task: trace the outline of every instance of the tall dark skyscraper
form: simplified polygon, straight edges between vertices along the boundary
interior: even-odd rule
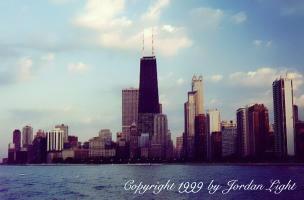
[[[140,65],[140,78],[139,89],[138,112],[138,131],[140,136],[143,133],[149,133],[150,139],[152,138],[154,130],[153,131],[154,126],[153,121],[154,123],[154,115],[160,113],[160,109],[158,89],[157,72],[157,67],[156,60],[155,56],[145,57],[141,58]]]
[[[17,151],[19,151],[21,147],[21,131],[19,129],[15,129],[13,132],[13,142],[15,145],[16,152]]]
[[[160,113],[159,97],[158,92],[157,70],[157,67],[155,55],[150,57],[145,57],[141,58],[140,63],[140,73],[139,94],[139,103],[138,112],[141,113]]]

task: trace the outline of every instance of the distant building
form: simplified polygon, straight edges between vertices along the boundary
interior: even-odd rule
[[[46,137],[46,133],[42,130],[40,128],[37,132],[35,137]]]
[[[183,136],[179,136],[177,137],[176,138],[176,149],[175,147],[176,151],[176,157],[177,159],[181,159],[182,157],[183,143]]]
[[[46,163],[47,161],[47,138],[45,137],[40,136],[36,136],[34,140],[33,141],[31,152],[32,156],[31,155],[30,163],[38,164],[41,163]]]
[[[18,151],[20,150],[21,146],[21,131],[19,129],[15,129],[13,132],[13,142],[15,146],[15,150]]]
[[[131,160],[138,159],[140,155],[139,150],[139,144],[138,140],[139,138],[136,124],[134,123],[133,123],[130,128],[130,144],[129,142],[130,148],[130,158]]]
[[[151,143],[150,158],[153,159],[163,160],[166,159],[166,151],[168,143],[167,144],[168,129],[168,125],[167,116],[163,114],[156,114],[154,117],[154,132]]]
[[[304,121],[302,121],[298,120],[295,125],[296,137],[296,156],[301,159],[304,160]]]
[[[59,128],[56,128],[51,131],[47,132],[46,131],[47,141],[47,152],[55,152],[62,151],[64,146],[64,132],[63,130]]]
[[[8,148],[8,163],[10,164],[14,164],[16,161],[16,157],[15,144],[13,143],[9,143]]]
[[[222,157],[236,157],[237,155],[237,129],[236,125],[234,121],[228,121],[230,122],[224,121],[221,123],[222,141]]]
[[[63,131],[64,134],[63,137],[64,142],[68,142],[69,129],[67,125],[63,124],[59,124],[61,125],[56,125],[55,128],[57,128]]]
[[[222,144],[221,137],[221,122],[220,113],[219,111],[215,109],[216,110],[209,110],[207,113],[207,158],[208,160],[221,159],[222,149],[221,142]]]
[[[100,160],[100,159],[113,158],[116,156],[116,150],[112,143],[112,134],[110,130],[108,129],[102,129],[101,131],[100,129],[99,136],[97,137],[95,137],[89,140],[89,156],[90,158]]]
[[[139,90],[134,88],[130,88],[126,89],[123,89],[122,92],[122,130],[123,134],[126,138],[126,141],[129,141],[130,129],[130,128],[133,123],[137,124],[138,120],[138,102]]]
[[[140,61],[140,76],[139,87],[138,110],[138,120],[137,127],[139,135],[143,133],[148,133],[151,140],[154,132],[153,127],[154,129],[153,121],[154,123],[154,115],[160,113],[160,107],[158,90],[157,71],[157,65],[155,56],[149,56],[147,57],[142,57]]]
[[[295,127],[293,102],[293,84],[291,79],[285,78],[281,78],[274,81],[272,85],[273,87],[273,95],[274,117],[274,121],[275,143],[275,149],[277,157],[294,156],[295,154]]]
[[[201,161],[206,159],[207,157],[207,129],[206,125],[207,125],[206,121],[207,121],[206,117],[204,114],[200,114],[195,117],[195,140],[194,144],[195,152],[195,160]]]
[[[22,146],[26,148],[27,146],[32,144],[33,138],[33,129],[32,127],[27,125],[28,126],[23,127],[22,132]]]
[[[256,158],[261,158],[265,156],[266,146],[266,140],[269,133],[269,118],[268,109],[262,104],[255,104],[249,107],[248,108],[248,119],[249,145],[248,143],[249,151],[249,156],[258,157]]]
[[[236,113],[237,117],[237,127],[238,143],[237,148],[238,146],[238,153],[239,157],[245,157],[249,156],[249,135],[248,116],[248,108],[246,107],[244,108],[239,108]]]

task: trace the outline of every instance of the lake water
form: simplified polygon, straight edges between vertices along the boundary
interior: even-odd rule
[[[27,166],[0,166],[0,199],[62,199],[235,199],[237,198],[241,200],[248,199],[304,199],[304,166],[252,166],[186,165],[84,165],[34,166],[31,165]],[[290,180],[296,183],[296,189],[289,191],[285,190],[278,194],[264,190],[255,191],[235,190],[223,195],[220,189],[213,194],[209,194],[208,185],[212,180],[223,189],[228,188],[227,183],[230,180],[237,180],[241,184],[248,184],[252,180],[257,184],[263,184],[267,189],[270,185],[270,180],[280,179],[281,183],[286,183]],[[126,181],[134,180],[135,185],[141,182],[144,184],[165,184],[168,180],[175,184],[172,190],[164,190],[157,194],[153,194],[153,190],[149,190],[143,194],[134,194],[134,190],[125,190],[124,188]],[[178,188],[179,184],[187,181],[196,183],[203,182],[200,192],[195,193],[179,193]],[[131,184],[127,184],[125,189],[130,189]]]

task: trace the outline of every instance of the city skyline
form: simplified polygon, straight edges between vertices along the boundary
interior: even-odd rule
[[[119,30],[124,30],[121,23],[132,21],[134,26],[139,24],[144,26],[135,31],[132,27],[126,28],[135,34],[145,30],[146,51],[150,50],[149,43],[150,27],[155,26],[155,45],[158,62],[160,102],[167,117],[173,140],[183,132],[183,107],[193,74],[203,75],[205,107],[209,109],[219,108],[223,120],[235,119],[235,112],[237,108],[253,103],[262,103],[268,108],[272,124],[273,120],[271,82],[288,72],[294,82],[295,104],[299,105],[301,117],[303,120],[303,62],[298,54],[289,52],[303,52],[303,44],[299,41],[303,28],[297,27],[297,23],[289,24],[289,19],[300,20],[304,17],[298,12],[296,3],[289,5],[280,2],[277,6],[270,2],[255,1],[251,3],[243,3],[235,7],[222,3],[207,2],[200,4],[192,2],[183,8],[183,2],[157,1],[150,4],[146,2],[142,5],[127,1],[116,1],[125,3],[118,10],[108,2],[113,11],[107,19],[113,19]],[[89,41],[74,44],[76,37],[87,36],[98,30],[91,30],[94,23],[90,23],[90,14],[94,16],[98,10],[90,9],[90,1],[85,1],[84,5],[76,1],[65,1],[53,0],[34,5],[33,2],[14,4],[21,13],[7,21],[1,34],[1,57],[4,61],[1,67],[1,90],[3,102],[1,106],[1,157],[6,157],[7,145],[12,138],[13,130],[29,124],[33,126],[35,132],[39,129],[49,130],[56,125],[63,123],[69,125],[71,135],[78,135],[82,142],[94,137],[101,128],[109,128],[114,133],[121,131],[121,120],[120,95],[123,88],[138,87],[139,68],[138,63],[141,52],[141,34],[133,40],[128,40],[131,44],[123,43],[124,47],[112,46],[103,42],[99,45],[93,44]],[[206,19],[206,24],[199,30],[189,27],[189,22],[169,17],[181,9],[191,17],[199,15]],[[138,11],[139,16],[143,11],[142,18],[156,17],[159,21],[148,24],[136,21],[130,13],[129,7]],[[45,32],[36,31],[43,19],[50,23],[45,43],[36,36]],[[60,11],[54,22],[46,15],[39,20],[31,18],[40,15],[39,10],[45,5],[49,13]],[[266,10],[270,9],[273,13],[269,15],[276,21],[274,26],[258,20],[257,12],[258,8],[262,16],[266,16]],[[25,36],[17,37],[10,31],[18,30],[13,23],[18,22],[32,25],[28,28],[20,26],[20,32]],[[278,32],[282,31],[288,23],[289,34],[272,34],[272,30]],[[66,37],[64,33],[72,33],[74,29],[78,34],[71,35],[72,40],[63,41]],[[77,21],[72,21],[63,13],[66,9]],[[14,3],[0,2],[9,11]],[[257,10],[245,9],[251,4],[257,4]],[[231,39],[231,43],[227,40],[224,47],[219,44],[223,39]],[[160,12],[147,12],[157,5]],[[249,35],[249,33],[255,26],[258,30]],[[261,31],[263,26],[269,27],[266,32]],[[176,40],[184,41],[180,47]],[[84,27],[84,23],[92,25],[91,27]],[[102,4],[95,7],[102,10]],[[101,35],[102,41],[108,35]],[[222,56],[222,61],[218,61],[218,56]],[[289,43],[284,43],[288,36]],[[167,41],[166,45],[167,49],[162,44]],[[137,6],[146,8],[132,8]],[[67,28],[60,27],[67,24]],[[114,58],[108,58],[110,54]],[[3,16],[9,15],[5,12]],[[200,32],[203,36],[198,36]]]

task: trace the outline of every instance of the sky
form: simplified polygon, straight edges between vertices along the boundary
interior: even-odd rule
[[[2,0],[0,4],[0,94],[1,98],[0,111],[0,159],[7,155],[8,142],[12,142],[12,133],[14,129],[29,125],[33,126],[35,132],[39,129],[50,131],[55,125],[63,123],[69,126],[71,135],[77,135],[82,142],[97,135],[101,128],[110,128],[114,139],[121,128],[121,89],[131,87],[138,87],[139,79],[139,60],[144,55],[151,55],[152,31],[153,33],[155,54],[157,59],[160,100],[163,105],[163,112],[168,115],[168,120],[173,140],[183,132],[183,105],[191,88],[191,79],[194,74],[202,75],[204,79],[204,96],[206,109],[220,109],[222,120],[234,120],[236,109],[252,103],[264,103],[269,110],[271,120],[273,119],[272,104],[272,82],[281,76],[287,76],[293,79],[294,89],[294,101],[299,106],[300,114],[303,120],[304,96],[304,61],[303,57],[304,47],[304,2],[296,0],[182,0],[45,0],[38,1],[29,0]]]

